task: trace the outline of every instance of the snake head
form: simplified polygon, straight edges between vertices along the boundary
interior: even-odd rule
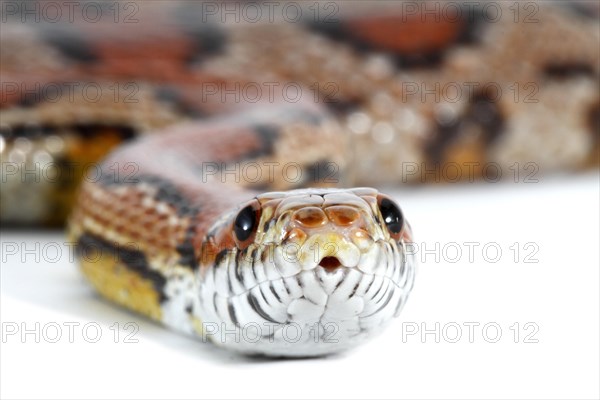
[[[233,335],[213,335],[213,341],[242,352],[275,356],[316,356],[347,349],[377,334],[400,311],[413,284],[414,264],[405,247],[412,239],[411,230],[399,206],[389,197],[369,188],[349,189],[310,189],[266,193],[241,206],[220,222],[221,244],[229,247],[221,251],[210,265],[204,265],[200,288],[206,314],[201,317],[202,321],[221,324],[218,329],[239,333],[238,338]],[[251,328],[256,338],[244,338],[244,332]]]

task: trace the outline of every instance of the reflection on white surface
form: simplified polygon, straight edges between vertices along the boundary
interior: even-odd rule
[[[1,231],[2,251],[1,286],[2,339],[0,357],[2,397],[119,398],[276,397],[408,397],[412,398],[549,397],[598,397],[599,355],[599,178],[598,174],[550,179],[536,184],[456,185],[409,188],[393,192],[415,231],[420,266],[414,291],[399,319],[381,337],[354,351],[323,359],[284,361],[266,361],[241,357],[177,334],[103,301],[88,287],[69,258],[71,252],[61,232],[47,233]],[[34,332],[22,336],[22,326],[34,331],[39,322],[39,344]],[[130,321],[140,328],[133,335],[123,327]],[[53,342],[59,326],[62,336]],[[16,325],[20,331],[10,334]]]

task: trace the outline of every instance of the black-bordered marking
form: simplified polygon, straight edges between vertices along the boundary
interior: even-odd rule
[[[546,65],[543,69],[544,76],[555,79],[567,79],[582,76],[595,77],[596,73],[592,65],[582,62],[577,62],[575,59],[570,61],[560,62],[552,62]]]
[[[402,69],[431,68],[439,67],[444,61],[446,52],[453,47],[460,45],[473,45],[478,44],[489,21],[493,21],[492,11],[487,8],[477,5],[459,5],[460,10],[455,22],[459,27],[459,31],[454,40],[448,42],[443,48],[432,50],[423,49],[419,52],[404,52],[390,50],[382,47],[375,43],[361,37],[356,34],[351,27],[351,20],[322,21],[312,19],[307,21],[307,25],[310,29],[319,33],[334,41],[348,44],[358,52],[363,54],[373,52],[385,54],[395,62],[396,66]],[[403,23],[403,17],[398,13],[398,24]],[[424,13],[421,18],[425,17]]]
[[[134,187],[140,184],[147,184],[155,188],[156,192],[152,199],[158,202],[164,202],[174,208],[178,216],[183,217],[196,217],[200,211],[199,207],[192,204],[178,188],[178,187],[168,180],[158,176],[133,173],[131,174],[122,173],[115,174],[114,171],[104,171],[99,183],[105,186],[114,186],[125,185]],[[186,239],[191,240],[191,232],[186,233]],[[191,254],[185,253],[186,261]],[[189,245],[184,249],[189,252]]]
[[[76,249],[78,256],[83,257],[93,251],[97,251],[105,257],[113,257],[129,270],[144,279],[151,281],[156,291],[159,295],[159,302],[163,302],[167,299],[164,290],[167,280],[161,273],[155,270],[151,269],[145,254],[140,251],[123,247],[109,242],[104,239],[89,233],[84,233],[77,239]]]
[[[49,45],[57,49],[69,60],[83,64],[93,64],[99,62],[100,56],[94,51],[94,47],[92,42],[86,39],[83,33],[68,29],[63,26],[59,29],[54,29],[44,30],[41,32],[44,39]]]
[[[499,107],[492,94],[480,91],[474,94],[467,109],[463,115],[453,118],[446,122],[436,122],[436,126],[430,142],[426,147],[425,151],[431,161],[437,166],[444,162],[444,154],[447,148],[464,133],[466,127],[472,124],[480,127],[483,135],[484,145],[489,146],[501,135],[504,130],[506,123]]]

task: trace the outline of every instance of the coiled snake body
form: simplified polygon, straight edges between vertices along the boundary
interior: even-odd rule
[[[2,132],[0,150],[3,158],[1,220],[14,223],[59,223],[69,214],[69,235],[76,244],[84,275],[104,297],[185,333],[196,335],[240,352],[276,356],[315,356],[343,350],[374,336],[400,311],[413,285],[415,264],[406,250],[413,234],[397,203],[371,188],[333,189],[333,185],[414,182],[430,179],[420,171],[434,171],[435,180],[451,180],[438,173],[449,165],[466,166],[478,176],[486,176],[486,162],[505,168],[531,163],[544,170],[596,166],[598,114],[598,9],[581,2],[547,6],[536,2],[537,24],[531,25],[503,4],[504,17],[493,19],[480,10],[474,16],[430,19],[421,15],[407,16],[402,2],[379,4],[379,9],[335,2],[340,20],[234,24],[199,24],[193,2],[138,2],[139,22],[131,26],[103,20],[95,24],[29,25],[17,17],[2,27]],[[85,164],[102,158],[114,145],[143,134],[104,157],[93,178],[83,178]],[[88,92],[63,90],[92,84],[104,94],[91,102]],[[468,96],[448,97],[446,90],[458,87],[476,88]],[[289,92],[263,90],[291,86],[305,95],[291,97]],[[23,179],[21,172],[33,170],[42,177],[33,183]],[[71,179],[49,179],[73,167]],[[535,101],[520,101],[524,89]],[[83,181],[73,208],[74,189]],[[264,89],[249,98],[247,89]]]

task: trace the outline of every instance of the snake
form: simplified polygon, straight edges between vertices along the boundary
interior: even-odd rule
[[[545,173],[598,167],[600,102],[597,88],[600,74],[599,8],[591,2],[464,3],[414,2],[331,2],[313,3],[281,2],[287,12],[259,22],[243,12],[263,9],[265,2],[166,2],[87,3],[104,15],[91,23],[87,13],[59,23],[49,20],[45,2],[31,2],[44,21],[32,21],[24,3],[3,3],[0,71],[2,75],[0,154],[2,158],[1,220],[4,225],[66,226],[84,276],[104,298],[185,334],[240,353],[276,357],[315,357],[348,350],[380,334],[400,313],[414,284],[416,264],[410,249],[413,231],[398,202],[374,186],[492,179],[492,171],[540,170]]]

